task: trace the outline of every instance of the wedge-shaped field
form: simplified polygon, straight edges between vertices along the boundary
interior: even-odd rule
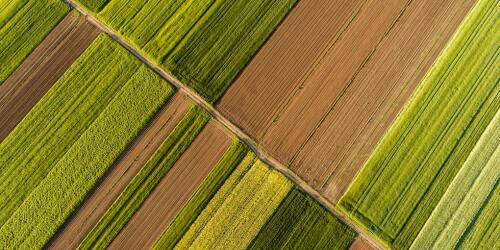
[[[12,133],[0,146],[1,184],[1,211],[0,248],[5,249],[30,248],[42,248],[79,205],[99,180],[160,108],[165,104],[175,89],[117,43],[103,34],[92,44],[49,91]]]
[[[424,79],[421,85],[377,148],[340,202],[338,207],[388,246],[397,249],[409,247],[434,209],[464,163],[495,114],[500,109],[500,86],[498,82],[500,58],[499,54],[500,30],[497,29],[500,3],[494,0],[481,0],[476,5],[450,43]]]
[[[264,0],[235,0],[231,1],[221,0],[168,0],[164,1],[156,0],[78,0],[82,5],[93,13],[103,22],[118,33],[150,59],[192,88],[209,101],[214,102],[219,98],[279,23],[294,5],[297,0],[268,1]]]
[[[500,191],[498,183],[500,179],[500,110],[488,127],[457,176],[452,183],[411,247],[415,249],[500,249],[500,243],[498,237],[500,233],[500,218],[498,214],[500,210]]]
[[[0,81],[0,85],[47,35],[65,15],[70,9],[68,5],[59,0],[0,0]]]
[[[347,249],[356,236],[356,233],[350,228],[322,207],[315,200],[298,189],[294,188],[283,201],[270,219],[252,242],[249,249],[265,249],[271,245],[274,249]]]
[[[106,248],[139,208],[144,201],[165,175],[172,167],[186,149],[187,149],[210,118],[210,114],[198,106],[193,106],[184,117],[135,177],[131,181],[97,224],[81,243],[79,249]]]

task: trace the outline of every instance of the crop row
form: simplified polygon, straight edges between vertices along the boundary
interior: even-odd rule
[[[104,23],[114,30],[149,58],[168,71],[195,90],[210,102],[215,102],[223,93],[279,23],[295,4],[297,0],[268,1],[264,0],[236,0],[232,1],[220,0],[169,0],[165,1],[155,0],[78,0],[83,6],[92,12]]]
[[[167,101],[175,89],[117,43],[105,35],[101,35],[81,56],[49,91],[12,133],[0,146],[1,185],[2,195],[0,238],[0,248],[5,249],[30,248],[40,248],[44,246],[79,205],[96,184],[153,116]]]
[[[59,0],[6,0],[0,2],[0,86],[7,78],[43,39],[51,31],[70,9],[68,5]]]
[[[92,230],[85,238],[80,245],[78,249],[106,248],[138,209],[144,201],[192,142],[211,117],[205,110],[197,106],[193,106],[144,166],[140,171],[132,180]]]
[[[480,0],[468,16],[450,43],[428,73],[407,106],[398,117],[393,126],[380,143],[375,151],[339,203],[339,208],[391,248],[400,249],[408,249],[445,193],[448,187],[464,164],[487,127],[500,107],[500,87],[498,77],[500,31],[496,28],[498,17],[499,2],[494,0]]]

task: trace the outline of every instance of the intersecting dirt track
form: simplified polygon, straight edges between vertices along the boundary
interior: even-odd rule
[[[126,186],[153,154],[182,118],[189,108],[191,101],[183,94],[178,92],[156,116],[148,126],[125,153],[92,194],[87,199],[80,208],[65,225],[62,230],[53,240],[50,246],[51,249],[72,248],[76,248],[86,235],[97,223],[114,201],[126,187]]]
[[[141,207],[134,215],[114,240],[109,247],[111,249],[122,249],[126,248],[137,249],[148,249],[153,245],[155,241],[174,218],[177,213],[187,201],[229,147],[232,141],[231,137],[220,124],[212,120],[206,126],[186,151],[162,180],[151,194],[144,202]]]
[[[390,2],[373,0],[357,1],[324,0],[300,2],[218,103],[217,108],[256,140],[267,152],[286,165],[334,204],[344,192],[352,179],[364,163],[459,25],[476,1],[395,0]]]
[[[54,29],[42,42],[6,80],[0,87],[0,142],[4,140],[7,136],[38,101],[99,34],[101,31],[91,24],[82,16],[76,12],[70,12]]]

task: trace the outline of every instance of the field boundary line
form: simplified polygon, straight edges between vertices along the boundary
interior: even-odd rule
[[[112,30],[86,10],[72,0],[63,0],[67,3],[80,12],[90,22],[124,47],[158,74],[176,87],[178,91],[181,91],[189,97],[194,102],[209,112],[213,117],[216,120],[229,130],[241,140],[264,162],[285,176],[301,189],[310,195],[324,207],[342,221],[348,225],[353,229],[361,236],[367,240],[374,247],[378,249],[385,249],[379,242],[372,237],[363,229],[359,227],[352,221],[338,211],[333,204],[291,170],[273,157],[262,148],[249,136],[241,129],[220,113],[213,105],[209,103],[193,90],[169,73],[164,70],[156,63],[143,56],[140,52],[123,39],[116,32]]]

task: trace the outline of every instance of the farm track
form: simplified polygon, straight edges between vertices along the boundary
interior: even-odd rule
[[[257,145],[253,138],[243,131],[239,126],[235,124],[219,111],[219,109],[214,107],[195,92],[170,74],[163,70],[154,62],[145,57],[113,31],[87,11],[71,0],[64,0],[70,5],[84,15],[95,25],[114,39],[160,75],[179,89],[178,91],[187,95],[194,102],[207,110],[211,115],[250,147],[255,154],[267,164],[271,166],[291,180],[299,187],[313,197],[337,217],[343,221],[356,231],[359,235],[363,235],[375,249],[384,249],[381,244],[343,215],[334,207],[334,204],[327,199],[320,193],[288,168],[263,148]]]
[[[79,56],[90,44],[97,36],[101,32],[98,28],[88,22],[85,18],[76,12],[70,12],[66,16],[49,34],[42,42],[5,81],[0,87],[0,126],[0,141],[1,143],[31,109]]]
[[[108,249],[121,249],[125,248],[142,249],[147,249],[153,245],[156,240],[175,217],[178,212],[216,164],[219,159],[230,145],[232,140],[230,135],[216,121],[210,121],[195,140],[158,185],[110,245]]]
[[[263,149],[294,172],[331,202],[336,203],[394,120],[396,116],[474,4],[476,0],[458,1],[435,1],[431,0],[417,1],[403,0],[391,1],[391,6],[376,0],[358,1],[324,1],[301,1],[218,103],[217,108],[256,140]],[[309,37],[311,31],[323,27],[325,22],[336,28],[328,31],[327,41],[316,40],[310,43],[297,42]],[[315,6],[330,6],[330,14],[318,15],[312,10]],[[316,54],[314,59],[308,58],[317,46],[324,51]],[[334,12],[344,23],[331,17]],[[306,25],[296,25],[296,19]],[[306,58],[306,64],[298,58]]]
[[[171,99],[150,123],[147,127],[124,154],[103,180],[78,210],[62,228],[49,245],[49,249],[76,248],[87,234],[95,225],[132,179],[174,128],[182,118],[189,108],[189,101],[186,96],[181,93],[177,93]]]

